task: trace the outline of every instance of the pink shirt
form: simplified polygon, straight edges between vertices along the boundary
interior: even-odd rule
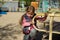
[[[30,22],[26,22],[26,19],[24,17],[23,20],[22,26],[29,26],[30,24]]]
[[[26,22],[26,19],[24,17],[23,20],[22,26],[29,26],[30,24],[30,22]],[[30,16],[28,13],[27,16]]]

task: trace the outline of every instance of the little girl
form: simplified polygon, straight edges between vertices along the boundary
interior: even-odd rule
[[[36,36],[36,31],[33,26],[32,20],[35,15],[36,15],[35,12],[35,8],[32,6],[28,6],[26,10],[26,13],[24,15],[23,14],[19,23],[21,24],[23,28],[23,32],[25,35],[24,34],[24,39],[22,40],[34,40],[35,34]],[[34,26],[36,23],[35,21]]]

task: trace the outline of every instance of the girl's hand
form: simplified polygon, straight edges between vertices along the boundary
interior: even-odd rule
[[[34,24],[31,20],[30,24]]]

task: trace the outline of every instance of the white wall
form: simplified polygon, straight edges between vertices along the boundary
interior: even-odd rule
[[[2,7],[6,7],[10,10],[8,11],[17,11],[18,7],[18,2],[7,2],[3,5],[2,6]]]
[[[12,0],[3,0],[6,1],[14,1]]]

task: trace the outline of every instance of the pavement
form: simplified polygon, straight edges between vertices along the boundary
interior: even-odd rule
[[[23,37],[24,36],[23,33],[21,32],[21,26],[19,25],[19,21],[21,16],[24,14],[24,12],[7,12],[7,14],[2,14],[2,16],[0,16],[0,27],[2,29],[2,32],[0,31],[0,33],[1,35],[0,38],[1,40],[23,40]],[[4,34],[3,32],[5,31],[6,35],[5,37],[2,35],[2,33]],[[10,29],[11,31],[8,30],[8,32],[6,31],[7,29]],[[17,33],[12,33],[13,31]],[[12,34],[10,37],[9,35]],[[6,29],[6,30],[3,30],[3,29]],[[16,39],[14,39],[14,36]],[[6,34],[8,33],[9,35]],[[2,36],[3,36],[3,39]],[[8,37],[8,38],[5,38]],[[9,33],[11,33],[9,34]],[[7,26],[8,26],[8,27]],[[5,27],[5,28],[4,27]],[[12,29],[12,30],[11,29]],[[7,33],[6,32],[7,32]]]

